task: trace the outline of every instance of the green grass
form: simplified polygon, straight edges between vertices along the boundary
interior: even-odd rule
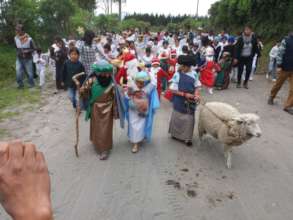
[[[3,88],[0,88],[0,121],[7,118],[20,114],[22,110],[29,110],[33,109],[28,106],[30,105],[39,103],[40,99],[40,91],[36,89],[37,90],[31,90],[27,89],[21,90],[16,89],[14,85],[13,85],[8,86]],[[22,106],[26,106],[23,109]]]
[[[15,69],[16,55],[16,51],[14,47],[12,46],[0,44],[0,88],[1,88],[10,83],[11,83],[12,80],[15,80],[15,74],[16,76]]]
[[[3,138],[8,136],[9,134],[9,132],[4,129],[0,129],[0,138]]]

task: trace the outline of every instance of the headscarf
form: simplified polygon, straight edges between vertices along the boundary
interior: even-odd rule
[[[91,65],[93,66],[91,66],[92,72],[93,72],[98,75],[102,73],[113,73],[113,65],[104,60],[102,60],[98,62]]]
[[[134,79],[136,80],[134,81],[138,81],[145,82],[150,80],[150,77],[148,73],[144,71],[141,71],[136,74]]]

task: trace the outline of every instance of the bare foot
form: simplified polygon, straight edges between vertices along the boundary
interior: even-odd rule
[[[6,211],[15,220],[53,220],[50,195],[50,180],[45,159],[42,153],[37,151],[35,145],[28,143],[23,143],[18,141],[7,143],[0,143],[0,201]]]

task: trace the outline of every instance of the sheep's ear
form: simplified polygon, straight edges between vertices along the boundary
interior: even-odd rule
[[[244,123],[245,121],[242,117],[238,116],[236,118],[235,116],[232,120],[236,122],[238,123],[236,124],[240,124],[239,125]]]

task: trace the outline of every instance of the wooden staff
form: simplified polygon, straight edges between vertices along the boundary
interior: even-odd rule
[[[76,157],[79,157],[78,145],[79,143],[79,117],[81,113],[80,102],[81,95],[80,94],[80,87],[81,87],[80,83],[78,79],[86,73],[83,72],[78,74],[74,76],[73,76],[72,80],[73,80],[76,86],[78,93],[78,99],[76,109],[76,142],[74,146]]]

